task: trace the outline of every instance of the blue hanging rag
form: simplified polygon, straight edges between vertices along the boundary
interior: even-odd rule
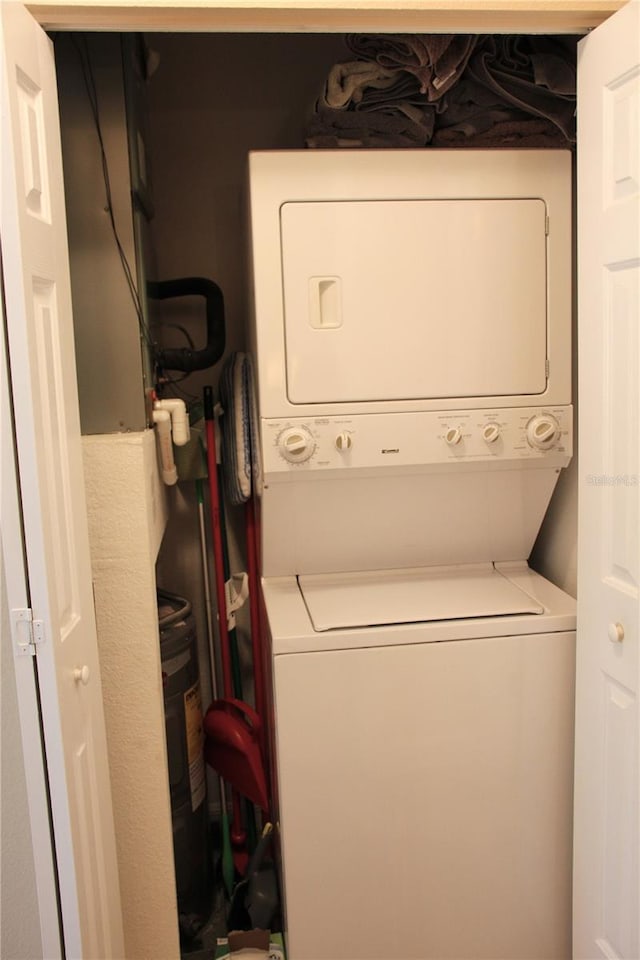
[[[220,386],[220,401],[223,412],[221,419],[223,475],[228,501],[235,505],[243,504],[250,498],[252,491],[260,493],[262,477],[257,432],[256,404],[253,383],[253,370],[250,357],[244,352],[233,352],[226,360],[221,371]]]

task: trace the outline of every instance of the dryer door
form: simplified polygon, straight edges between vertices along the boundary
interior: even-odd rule
[[[284,203],[281,209],[282,264],[285,314],[287,394],[292,403],[358,402],[541,394],[546,388],[547,333],[546,204],[539,198],[508,199],[332,201]]]

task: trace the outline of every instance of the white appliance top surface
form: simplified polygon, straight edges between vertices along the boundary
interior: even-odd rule
[[[320,631],[367,626],[527,614],[542,614],[544,607],[490,564],[447,567],[300,576],[298,583],[314,629]]]
[[[492,564],[459,564],[454,566],[397,571],[400,578],[416,572],[425,575],[435,584],[446,580],[456,597],[447,612],[459,618],[451,619],[399,622],[397,609],[394,622],[372,626],[370,613],[365,619],[368,625],[319,630],[314,626],[298,580],[295,576],[263,578],[262,585],[273,655],[319,653],[326,651],[431,642],[456,641],[571,631],[576,629],[576,600],[529,568],[525,561],[495,563],[495,571],[523,594],[523,606],[541,607],[543,612],[505,613],[490,615],[462,616],[463,602],[470,609],[464,598],[468,583],[471,591],[478,574],[484,571],[492,584],[500,582],[491,578]],[[345,576],[339,575],[327,579],[345,581]],[[368,591],[369,597],[376,591],[372,588]],[[339,606],[346,607],[344,597]]]

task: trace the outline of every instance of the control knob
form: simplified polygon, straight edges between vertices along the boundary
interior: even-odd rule
[[[279,436],[277,441],[279,450],[284,459],[291,463],[301,463],[307,461],[314,454],[316,447],[316,442],[309,429],[305,426],[285,428]]]
[[[482,436],[486,443],[491,444],[498,440],[500,434],[500,428],[498,424],[494,422],[489,422],[483,427]]]
[[[462,435],[461,431],[458,427],[454,427],[447,430],[445,437],[446,443],[450,446],[455,446],[460,443],[462,439]]]
[[[347,432],[343,431],[336,436],[335,443],[336,449],[341,452],[345,452],[351,449],[352,445],[352,439],[351,435]]]
[[[540,414],[535,416],[528,422],[526,430],[527,439],[530,445],[536,449],[543,450],[547,450],[554,446],[559,436],[560,430],[558,422],[551,414]]]

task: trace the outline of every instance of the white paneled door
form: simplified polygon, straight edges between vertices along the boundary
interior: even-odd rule
[[[634,0],[580,43],[578,105],[579,453],[580,463],[576,749],[575,770],[574,957],[636,960],[640,955],[638,852],[640,816],[638,781],[638,742],[640,541],[639,516],[640,478],[639,442],[640,316],[640,0]]]
[[[39,640],[35,653],[58,876],[65,956],[69,958],[120,958],[124,956],[119,889],[92,589],[81,453],[62,168],[53,49],[48,38],[20,4],[2,3],[2,193],[1,222],[2,262],[20,492],[23,508],[25,550],[34,638]],[[28,621],[10,596],[17,656],[31,656],[31,649],[20,652],[17,644],[28,641]]]

